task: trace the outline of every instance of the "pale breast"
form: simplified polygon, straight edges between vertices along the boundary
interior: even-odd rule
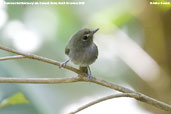
[[[74,64],[81,66],[87,66],[91,64],[96,60],[98,55],[98,51],[97,46],[93,43],[92,45],[86,48],[74,50],[75,49],[70,50],[69,55],[69,57]]]

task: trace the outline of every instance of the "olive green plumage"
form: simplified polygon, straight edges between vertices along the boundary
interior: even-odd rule
[[[65,49],[65,54],[69,56],[70,59],[74,64],[79,65],[81,71],[87,73],[88,73],[88,71],[87,67],[91,64],[97,59],[98,55],[98,49],[94,42],[93,41],[93,37],[94,33],[96,33],[99,29],[94,30],[90,30],[90,29],[85,28],[83,29],[82,29],[77,32],[72,36],[67,45]],[[65,63],[65,64],[69,61],[67,61],[63,63]]]

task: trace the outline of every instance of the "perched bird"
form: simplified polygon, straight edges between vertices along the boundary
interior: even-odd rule
[[[64,62],[63,61],[60,65],[60,68],[65,65],[71,60],[74,64],[79,65],[79,69],[83,72],[88,74],[89,79],[93,78],[92,77],[91,71],[89,65],[93,63],[97,59],[98,55],[98,49],[94,42],[93,41],[93,35],[100,29],[98,28],[94,30],[92,30],[85,28],[84,28],[75,33],[71,38],[68,43],[65,49],[65,54],[69,56],[69,59]]]

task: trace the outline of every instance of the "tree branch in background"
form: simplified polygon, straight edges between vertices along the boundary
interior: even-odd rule
[[[15,56],[10,56],[4,57],[0,57],[0,61],[8,60],[15,59],[22,59],[27,57],[21,55],[17,55]]]
[[[0,49],[13,53],[24,56],[25,57],[30,59],[37,60],[51,64],[58,66],[60,66],[60,62],[50,59],[45,57],[39,56],[32,54],[28,53],[24,53],[16,50],[5,47],[0,45]],[[66,69],[67,69],[81,75],[86,75],[83,73],[79,70],[75,68],[71,67],[67,65],[62,67]]]
[[[91,102],[85,105],[80,107],[74,111],[68,114],[74,114],[79,112],[91,106],[104,101],[115,98],[124,97],[128,97],[135,98],[136,100],[137,96],[135,93],[119,93],[121,94],[112,95],[101,98]]]
[[[82,77],[61,78],[12,78],[0,77],[0,83],[25,83],[44,84],[51,84],[64,83],[83,82],[89,82],[96,83],[96,84],[104,86],[108,88],[122,92],[124,93],[122,94],[121,94],[105,97],[100,99],[96,101],[94,101],[84,106],[77,109],[77,112],[82,110],[99,102],[109,99],[119,97],[129,97],[134,98],[137,100],[150,104],[155,107],[167,111],[171,112],[171,105],[169,105],[165,103],[152,98],[147,96],[143,94],[123,87],[106,81],[98,79],[94,77],[90,80],[89,79],[89,78],[84,76],[86,75],[79,70],[70,66],[66,65],[64,68],[74,72],[82,76]],[[17,54],[19,55],[15,56],[1,57],[0,60],[4,60],[21,59],[26,58],[40,61],[58,66],[60,65],[60,62],[44,57],[26,53],[21,52],[13,49],[7,48],[3,46],[0,46],[0,49]]]
[[[7,77],[9,78],[4,77],[0,77],[0,83],[22,83],[37,84],[51,84],[64,83],[68,83],[81,81],[81,78],[77,77],[63,78],[15,78]]]
[[[154,99],[144,95],[140,93],[132,92],[134,93],[124,93],[113,95],[108,96],[98,99],[87,104],[80,107],[74,111],[68,114],[74,114],[83,110],[91,106],[101,102],[107,100],[120,97],[128,97],[133,98],[137,100],[151,105],[160,109],[164,109],[163,110],[171,112],[171,106],[162,102],[158,101]]]

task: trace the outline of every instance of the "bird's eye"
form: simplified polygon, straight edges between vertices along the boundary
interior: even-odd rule
[[[83,41],[87,41],[88,40],[88,36],[86,35],[84,36],[83,37]]]

